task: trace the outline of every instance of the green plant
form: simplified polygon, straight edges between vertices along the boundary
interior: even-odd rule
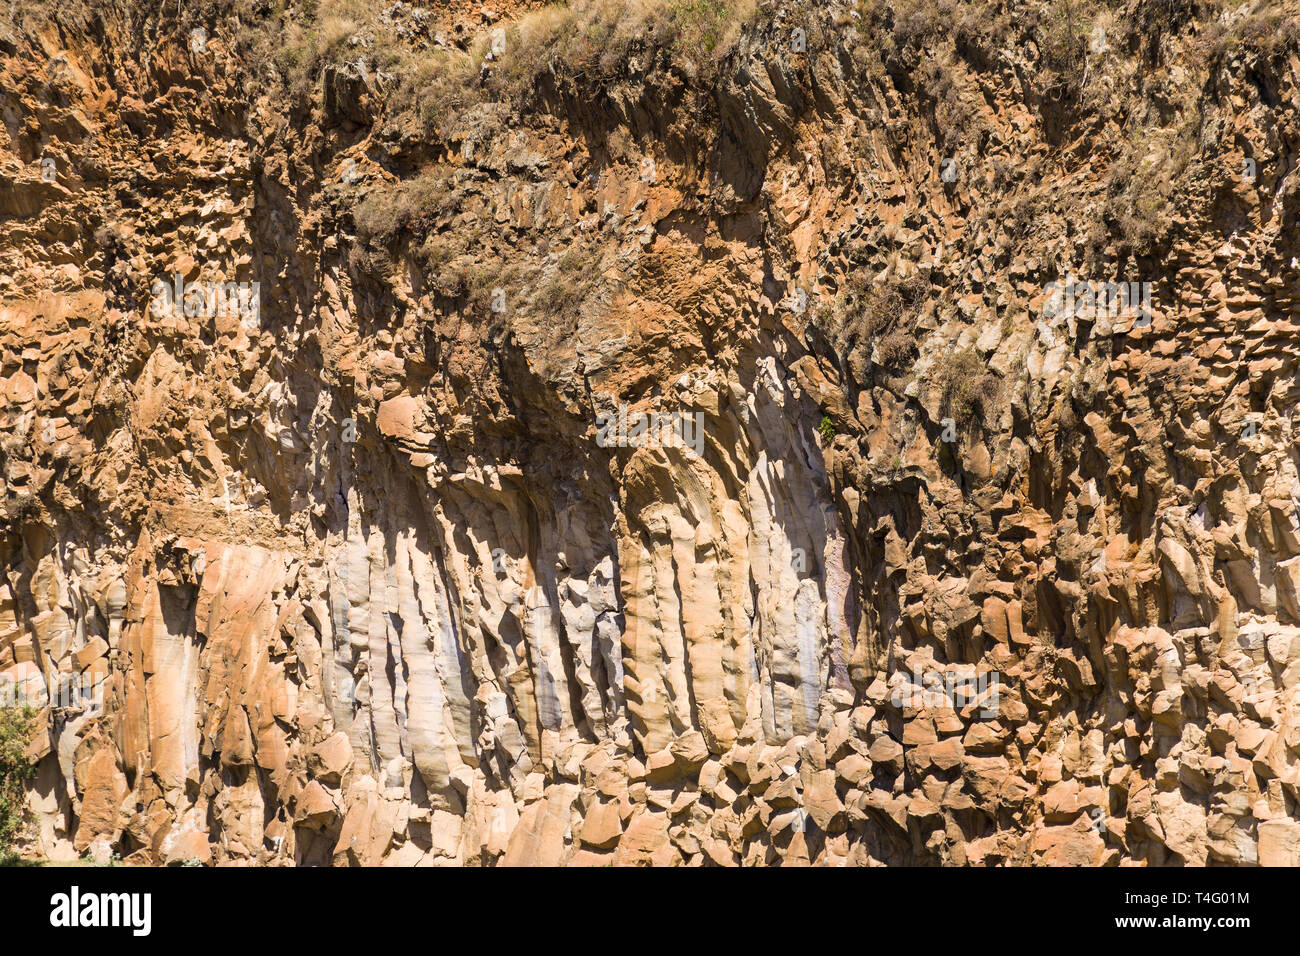
[[[672,13],[680,31],[676,46],[679,52],[692,53],[699,50],[709,55],[719,46],[728,22],[730,5],[722,0],[673,0]]]
[[[818,426],[818,430],[823,440],[823,444],[828,445],[832,442],[836,433],[836,430],[829,416],[825,415],[821,420]]]
[[[934,120],[939,136],[939,144],[946,156],[955,152],[965,143],[978,140],[983,122],[968,96],[962,92],[971,85],[969,79],[963,77],[956,56],[942,47],[936,53],[926,56],[918,70],[922,81],[921,87],[933,100]]]
[[[25,787],[35,770],[26,755],[26,749],[35,729],[37,712],[28,705],[0,708],[0,856],[9,855],[16,840],[21,837],[29,822],[25,802]]]
[[[1000,324],[1000,334],[1003,339],[1009,338],[1014,332],[1015,326],[1011,311],[1009,308],[1003,315]]]

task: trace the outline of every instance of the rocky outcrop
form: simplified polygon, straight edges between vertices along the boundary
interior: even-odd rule
[[[1062,27],[1048,11],[864,5],[757,6],[703,28],[678,5],[579,4],[574,13],[392,6],[343,23],[213,1],[201,12],[61,9],[21,16],[1,39],[0,458],[0,676],[42,707],[31,852],[119,854],[136,862],[389,865],[1300,864],[1300,501],[1294,284],[1299,53],[1283,18],[1266,31],[1249,12],[1166,17],[1142,2]],[[1088,298],[1108,282],[1147,284],[1148,308]]]

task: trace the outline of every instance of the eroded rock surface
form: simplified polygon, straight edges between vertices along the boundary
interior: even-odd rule
[[[56,857],[114,852],[137,862],[304,864],[1300,864],[1300,522],[1296,294],[1299,47],[1283,29],[1267,44],[1245,10],[1165,17],[1148,3],[1088,13],[1082,78],[1046,64],[1046,19],[950,4],[937,27],[874,4],[760,5],[705,62],[649,30],[580,69],[544,57],[519,101],[500,86],[543,29],[528,4],[433,11],[398,3],[350,25],[304,91],[254,56],[256,35],[296,36],[250,4],[209,2],[183,14],[142,4],[29,13],[0,36],[0,464],[0,674],[43,707],[30,851]],[[382,65],[378,36],[435,54],[485,43],[508,24],[504,53],[484,56],[470,81],[483,98],[431,119],[398,100],[403,77]],[[1044,307],[1049,282],[1151,282],[1150,317],[1066,314]],[[179,282],[257,284],[254,308],[154,307]],[[635,416],[654,412],[679,429],[646,441]]]

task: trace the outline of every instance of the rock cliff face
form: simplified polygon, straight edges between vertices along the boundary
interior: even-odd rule
[[[41,705],[30,853],[242,864],[1300,864],[1300,441],[1297,436],[1300,31],[1289,7],[1176,2],[859,4],[581,3],[568,8],[244,3],[119,3],[12,12],[0,36],[0,533],[0,689]]]

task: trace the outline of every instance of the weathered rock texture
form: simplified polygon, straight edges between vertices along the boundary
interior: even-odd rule
[[[1290,20],[1202,4],[1136,2],[1087,10],[1075,43],[1040,4],[760,5],[705,56],[662,27],[610,40],[617,5],[582,8],[560,53],[544,55],[544,13],[398,5],[346,23],[327,57],[301,53],[311,18],[265,5],[118,3],[23,13],[0,37],[0,463],[0,673],[50,701],[35,745],[32,853],[264,864],[1300,864],[1300,510],[1296,296],[1300,58]],[[1064,278],[1152,282],[1152,321],[1043,314],[1045,285]],[[598,443],[600,413],[701,413],[703,449]],[[153,310],[153,282],[259,282],[258,315]],[[463,101],[383,60],[379,39],[395,35],[408,55],[477,48]],[[902,686],[965,667],[991,677],[984,698],[941,705]],[[267,41],[299,51],[305,84],[263,58]],[[70,680],[103,687],[89,702],[56,697]],[[502,12],[507,47],[481,57]]]

